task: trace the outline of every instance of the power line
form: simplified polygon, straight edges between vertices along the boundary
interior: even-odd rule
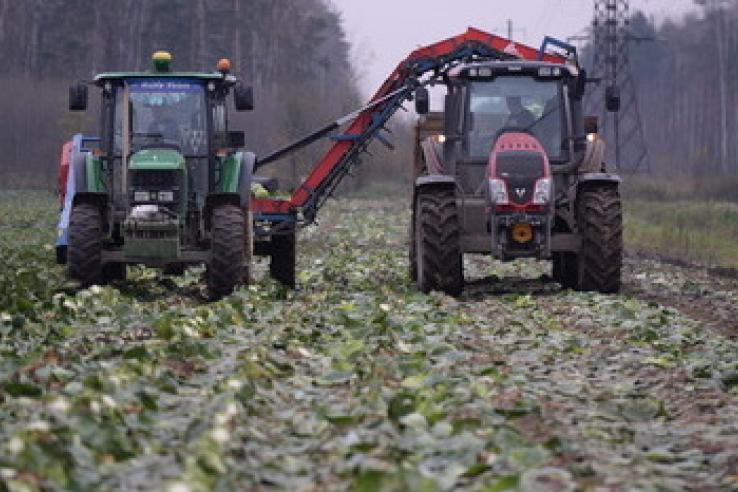
[[[633,41],[653,40],[649,38],[633,36],[629,30],[630,12],[629,0],[594,0],[594,16],[592,24],[592,32],[594,39],[593,65],[594,75],[599,81],[597,88],[588,97],[588,107],[592,114],[599,114],[602,122],[602,132],[612,144],[608,153],[608,158],[618,170],[628,173],[646,172],[650,170],[648,154],[641,117],[639,104],[630,66],[630,47]]]

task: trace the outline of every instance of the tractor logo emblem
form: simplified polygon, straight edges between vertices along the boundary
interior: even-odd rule
[[[526,188],[515,188],[515,193],[516,193],[518,197],[522,198],[526,192]]]

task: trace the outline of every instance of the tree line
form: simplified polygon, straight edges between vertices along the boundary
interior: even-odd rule
[[[738,168],[738,113],[735,108],[738,101],[738,3],[718,0],[698,0],[699,9],[679,19],[668,20],[657,26],[642,13],[636,13],[631,19],[625,35],[631,39],[628,50],[630,66],[642,122],[650,170],[657,175],[687,176],[698,180],[736,174]]]
[[[78,80],[89,80],[99,72],[149,70],[151,53],[158,50],[171,51],[176,71],[213,71],[219,58],[231,58],[234,73],[255,88],[256,110],[248,115],[234,114],[233,127],[246,130],[248,148],[263,154],[357,106],[359,99],[348,43],[337,10],[326,0],[26,0],[0,0],[0,142],[0,187],[52,187],[55,181],[61,144],[76,132],[95,134],[97,114],[92,110],[82,115],[67,112],[67,86]],[[312,149],[277,167],[276,174],[286,174],[289,180],[307,171],[321,149]]]
[[[175,69],[212,71],[218,59],[225,57],[232,59],[235,73],[256,88],[256,111],[247,115],[237,114],[232,125],[247,132],[247,147],[263,155],[361,105],[355,72],[339,12],[326,0],[51,0],[0,1],[0,187],[54,187],[61,144],[76,132],[94,133],[97,113],[75,114],[66,111],[68,84],[104,71],[148,70],[151,53],[162,48],[173,53]],[[642,118],[650,167],[654,172],[701,177],[736,173],[738,164],[738,113],[733,109],[738,101],[738,3],[718,0],[699,0],[700,9],[686,16],[657,24],[638,12],[630,20],[628,35],[652,40],[630,45],[630,66]],[[409,141],[409,122],[396,122],[398,150],[389,155],[377,144],[371,148],[380,155],[363,168],[366,180],[405,177]],[[295,186],[311,168],[326,147],[316,146],[276,164],[269,172]]]

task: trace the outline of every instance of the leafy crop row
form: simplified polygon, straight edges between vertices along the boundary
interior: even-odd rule
[[[33,265],[54,281],[29,288],[30,311],[14,301],[0,307],[0,489],[19,490],[355,490],[359,491],[522,490],[570,490],[603,487],[633,490],[684,490],[695,485],[729,489],[736,486],[736,439],[738,342],[706,332],[676,311],[626,298],[564,292],[543,277],[545,266],[536,263],[504,264],[472,260],[466,271],[478,280],[462,300],[416,292],[407,280],[405,208],[399,202],[334,201],[319,227],[300,236],[298,291],[287,291],[257,271],[257,282],[216,303],[202,304],[196,295],[198,271],[181,278],[164,278],[152,270],[134,269],[125,285],[68,292],[44,245],[49,231],[27,238],[39,252]],[[3,242],[3,252],[16,250],[18,242]]]

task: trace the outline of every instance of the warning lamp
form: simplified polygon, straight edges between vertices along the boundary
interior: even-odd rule
[[[165,51],[158,51],[153,54],[152,59],[153,64],[155,72],[170,72],[171,70],[172,58],[171,54]]]
[[[217,71],[224,75],[228,74],[230,72],[231,68],[231,63],[229,59],[221,59],[217,64]]]

